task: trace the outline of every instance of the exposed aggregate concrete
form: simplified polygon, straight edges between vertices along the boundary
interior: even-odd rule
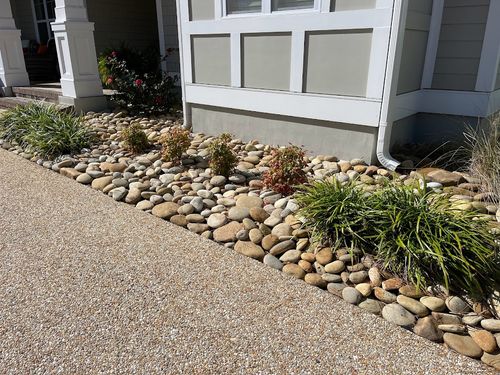
[[[150,374],[160,373],[363,374],[494,374],[492,369],[417,336],[330,295],[194,234],[124,204],[118,203],[101,194],[0,149],[0,373],[52,373],[75,374],[87,373]]]

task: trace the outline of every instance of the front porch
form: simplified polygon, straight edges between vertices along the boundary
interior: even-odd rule
[[[98,71],[97,56],[108,48],[117,48],[125,40],[130,47],[139,49],[157,48],[164,30],[160,22],[164,17],[162,9],[155,0],[146,0],[139,10],[134,0],[120,2],[120,12],[112,18],[108,17],[115,3],[90,0],[0,0],[0,97],[0,107],[14,106],[32,100],[39,100],[73,107],[78,111],[99,110],[106,109],[108,102],[105,97],[111,95],[110,90],[103,90]],[[162,52],[161,44],[158,52]]]

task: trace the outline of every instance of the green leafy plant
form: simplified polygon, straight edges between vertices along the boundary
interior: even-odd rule
[[[32,151],[46,157],[52,157],[75,152],[80,152],[82,148],[88,147],[92,141],[93,137],[91,132],[83,123],[81,118],[73,113],[59,110],[56,106],[43,103],[32,103],[25,106],[21,106],[8,110],[0,119],[0,138],[10,141],[14,141],[18,143],[23,147],[28,148]]]
[[[442,284],[458,293],[465,293],[476,299],[483,299],[491,294],[500,280],[500,262],[497,245],[494,237],[488,230],[487,222],[480,220],[473,220],[475,214],[453,210],[446,195],[438,195],[402,186],[390,186],[368,198],[371,209],[358,213],[367,217],[371,235],[367,237],[367,242],[374,245],[373,251],[388,270],[402,276],[422,289],[429,285]]]
[[[163,159],[167,161],[179,162],[181,159],[183,153],[187,151],[191,143],[189,130],[187,130],[177,126],[169,128],[168,132],[161,136],[159,140],[163,147],[162,154]]]
[[[317,181],[300,188],[295,197],[301,208],[298,214],[305,219],[305,226],[310,229],[315,240],[320,241],[326,241],[335,248],[343,246],[348,247],[362,247],[366,246],[367,223],[364,214],[369,211],[363,191],[353,183],[343,185],[335,179],[326,181]]]
[[[147,136],[140,126],[140,125],[136,123],[127,127],[123,130],[121,134],[121,138],[124,143],[124,146],[130,151],[134,153],[141,153],[145,151],[149,146],[149,142]]]
[[[209,165],[213,173],[217,175],[229,176],[233,171],[236,166],[238,160],[236,155],[233,149],[230,144],[232,140],[232,136],[228,133],[224,133],[212,141],[209,147],[210,160]]]
[[[287,147],[275,149],[272,150],[272,158],[269,163],[269,169],[264,173],[263,180],[265,186],[285,195],[292,195],[297,185],[304,184],[307,180],[306,173],[304,169],[307,165],[304,158],[305,154],[304,150],[297,146],[291,145]]]
[[[111,99],[117,106],[125,108],[134,115],[140,114],[147,115],[169,113],[178,103],[178,96],[175,90],[175,83],[176,79],[161,71],[159,63],[160,59],[159,54],[155,60],[149,54],[133,52],[129,49],[123,48],[119,50],[114,50],[101,55],[98,62],[99,70],[104,86],[115,91]]]

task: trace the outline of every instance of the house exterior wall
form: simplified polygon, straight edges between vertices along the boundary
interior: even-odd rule
[[[132,48],[143,49],[158,45],[158,32],[156,16],[155,0],[142,0],[140,6],[133,0],[87,0],[86,3],[89,20],[95,24],[95,41],[97,53],[103,52],[106,48],[117,47],[123,42]],[[37,39],[32,6],[32,0],[10,0],[16,25],[21,31],[23,39],[33,40]],[[175,4],[170,0],[170,10],[175,15]],[[174,37],[178,36],[176,30]]]
[[[139,5],[136,0],[87,0],[87,8],[89,20],[95,23],[95,40],[97,53],[100,54],[106,49],[120,46],[122,42],[129,47],[142,50],[153,47],[157,48],[158,44],[158,32],[155,0],[141,0]]]
[[[441,30],[432,85],[433,89],[469,91],[474,91],[476,84],[487,20],[490,0],[445,0],[443,14]]]
[[[290,91],[291,49],[291,33],[272,33],[270,34],[241,34],[241,41],[242,65],[242,87],[251,88]]]
[[[497,77],[495,86],[495,90],[500,90],[500,61],[497,69]]]
[[[34,19],[31,2],[33,0],[11,0],[10,2],[11,4],[13,15],[17,28],[21,30],[21,38],[24,40],[30,40],[37,41],[37,36],[35,28]]]
[[[230,69],[230,35],[204,35],[202,36],[192,36],[192,52],[193,68],[194,72],[193,77],[193,82],[200,84],[205,84],[229,86],[231,82]]]
[[[177,17],[176,3],[172,0],[158,0],[160,6],[159,13],[158,11],[160,19],[159,23],[162,28],[163,38],[164,48],[165,51],[171,51],[165,62],[165,68],[167,72],[177,74],[175,75],[180,75],[180,66],[179,43]]]
[[[192,124],[194,130],[214,134],[220,131],[229,131],[235,135],[256,138],[267,142],[304,144],[311,152],[334,152],[338,146],[345,155],[363,154],[370,161],[374,160],[377,130],[379,124],[394,0],[388,0],[314,0],[314,8],[273,13],[272,2],[261,2],[269,5],[269,9],[247,14],[226,15],[225,0],[177,0],[180,21],[183,62],[183,86],[186,121]],[[348,142],[357,133],[361,133],[359,142]]]
[[[403,45],[403,49],[398,80],[398,84],[397,95],[419,90],[421,86],[422,79],[426,55],[431,17],[432,12],[433,0],[410,0],[409,3]]]
[[[362,97],[366,96],[372,40],[373,34],[371,30],[361,30],[346,32],[312,32],[306,34],[305,74],[304,79],[304,92],[311,93],[357,96]]]
[[[193,121],[196,125],[196,131],[208,134],[220,134],[227,131],[246,141],[257,139],[265,140],[268,144],[285,145],[284,139],[293,144],[301,145],[308,152],[313,152],[319,154],[334,154],[346,159],[361,158],[367,161],[375,160],[375,144],[377,136],[377,129],[363,126],[322,121],[237,110],[225,108],[199,105],[192,105],[192,112]]]
[[[189,0],[189,18],[193,21],[214,19],[215,15],[215,7],[213,1],[201,0]]]

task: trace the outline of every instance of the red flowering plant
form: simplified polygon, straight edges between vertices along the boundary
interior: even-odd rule
[[[175,79],[164,73],[160,68],[160,59],[158,55],[136,52],[123,46],[120,50],[114,50],[104,53],[99,59],[99,69],[104,87],[116,91],[111,100],[118,106],[127,109],[131,114],[148,115],[167,113],[177,104],[178,100],[174,85]]]
[[[273,149],[271,154],[272,158],[269,162],[269,169],[264,172],[263,179],[264,185],[269,188],[286,196],[293,194],[296,186],[303,184],[308,181],[304,168],[306,168],[307,164],[305,160],[305,151],[297,146],[291,145],[286,147]]]

